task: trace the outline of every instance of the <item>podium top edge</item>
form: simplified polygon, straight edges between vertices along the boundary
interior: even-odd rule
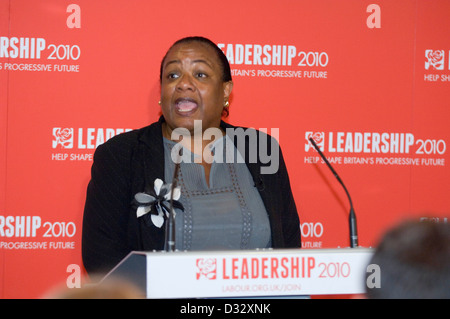
[[[347,247],[345,248],[337,248],[315,249],[302,249],[298,248],[278,249],[266,249],[244,250],[213,250],[191,251],[180,251],[178,250],[173,252],[159,251],[132,251],[127,257],[131,255],[140,255],[179,256],[200,255],[204,256],[211,255],[221,255],[225,256],[230,255],[242,255],[263,254],[265,253],[273,255],[280,254],[298,254],[339,254],[346,253],[344,254],[363,253],[373,253],[375,248],[359,247],[353,248]]]

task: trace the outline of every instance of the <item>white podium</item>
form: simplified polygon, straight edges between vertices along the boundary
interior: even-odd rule
[[[337,249],[286,249],[186,252],[132,252],[117,265],[103,280],[116,276],[132,281],[146,292],[147,298],[202,298],[269,297],[344,294],[359,294],[365,292],[365,274],[374,250],[367,248],[341,248]]]

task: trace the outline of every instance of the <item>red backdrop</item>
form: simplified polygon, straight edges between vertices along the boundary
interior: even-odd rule
[[[230,58],[235,83],[228,122],[239,125],[279,130],[279,140],[284,152],[301,220],[304,248],[348,247],[347,219],[349,208],[345,193],[308,143],[305,137],[314,136],[350,190],[357,215],[361,246],[373,246],[387,228],[406,218],[431,218],[446,223],[450,210],[448,187],[450,170],[447,146],[450,142],[450,41],[449,1],[445,0],[316,1],[312,0],[248,1],[230,0],[222,3],[200,0],[188,5],[184,1],[66,0],[27,1],[23,0],[0,0],[0,298],[36,298],[55,285],[72,281],[82,269],[81,250],[82,213],[93,153],[96,146],[115,134],[144,126],[159,118],[159,64],[167,48],[178,38],[200,34],[214,40]]]

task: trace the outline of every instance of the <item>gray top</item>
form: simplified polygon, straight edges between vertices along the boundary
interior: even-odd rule
[[[271,247],[271,233],[269,220],[267,212],[249,171],[231,140],[226,136],[214,142],[211,148],[212,152],[215,156],[211,167],[209,185],[207,184],[203,167],[199,164],[194,163],[195,154],[184,148],[178,179],[178,184],[181,188],[181,196],[179,200],[184,205],[184,212],[177,210],[175,222],[176,226],[176,250],[217,250],[266,248]],[[164,138],[165,162],[165,182],[171,182],[175,166],[171,156],[172,149],[177,143]],[[226,149],[234,151],[226,153]]]

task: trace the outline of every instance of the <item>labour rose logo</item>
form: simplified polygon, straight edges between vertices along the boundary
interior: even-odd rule
[[[429,71],[430,67],[435,70],[443,70],[444,68],[444,50],[426,50],[425,53],[426,59],[427,59],[425,63],[425,69]]]
[[[73,148],[73,137],[74,129],[72,128],[53,128],[53,136],[52,147],[55,148],[59,145],[63,148],[65,149],[69,149]]]
[[[196,260],[197,271],[196,278],[198,280],[202,278],[202,277],[210,280],[215,279],[216,279],[217,275],[217,263],[215,258],[200,258]]]
[[[310,148],[314,149],[312,146],[310,141],[308,140],[311,138],[312,138],[322,152],[324,149],[325,132],[306,132],[305,136],[306,142],[305,147],[305,151],[308,152]]]

